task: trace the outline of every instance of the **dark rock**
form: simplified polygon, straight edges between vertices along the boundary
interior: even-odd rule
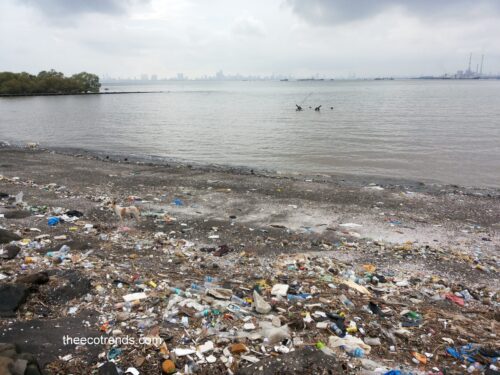
[[[75,337],[99,337],[99,332],[97,332],[91,327],[86,327],[82,325],[82,320],[90,321],[91,325],[96,324],[98,315],[95,311],[83,310],[76,316],[53,319],[34,319],[27,321],[16,321],[6,329],[2,329],[0,336],[2,342],[14,343],[19,352],[23,351],[19,358],[28,359],[33,358],[26,353],[32,353],[36,358],[40,367],[44,367],[48,364],[69,353],[75,354],[76,345],[68,340]],[[98,355],[104,348],[100,345],[86,345],[83,351],[78,352],[78,357],[88,363],[93,363],[98,360]],[[82,374],[92,373],[91,371],[78,372]]]
[[[4,229],[0,229],[0,243],[8,243],[12,241],[17,241],[21,239],[21,237],[20,237],[14,233]]]
[[[71,217],[77,217],[79,218],[83,216],[84,214],[81,212],[77,210],[71,210],[67,212],[66,211],[66,215],[70,216]]]
[[[9,194],[8,193],[0,192],[0,199],[4,199],[9,197]]]
[[[8,357],[12,357],[13,356],[17,353],[15,345],[10,343],[0,343],[0,356]]]
[[[215,247],[203,247],[199,249],[201,250],[199,251],[204,252],[208,252],[206,253],[214,252],[216,250]]]
[[[20,247],[19,247],[16,245],[12,244],[5,247],[4,248],[4,252],[0,257],[1,258],[8,260],[12,259],[16,257],[20,251]]]
[[[87,242],[86,240],[78,239],[73,239],[62,244],[61,247],[64,245],[70,246],[71,250],[78,250],[82,251],[87,250],[91,248],[91,243]]]
[[[38,365],[39,364],[31,363],[30,365],[29,363],[25,371],[24,375],[42,375],[42,373]]]
[[[20,219],[25,218],[31,216],[31,212],[30,211],[22,210],[8,210],[10,211],[6,211],[3,213],[5,218],[8,219]]]
[[[40,368],[36,359],[32,354],[21,351],[18,346],[10,343],[6,344],[0,343],[0,374],[5,375],[41,375],[42,373]]]
[[[119,375],[118,371],[115,364],[112,362],[106,362],[105,364],[100,367],[99,366],[98,374],[101,375]]]
[[[34,285],[39,285],[47,283],[49,280],[49,276],[47,272],[39,272],[34,274],[24,275],[17,278],[17,282],[19,283],[31,285],[36,284]]]
[[[219,246],[218,250],[213,253],[214,256],[221,257],[227,254],[233,250],[229,248],[228,245],[224,244]]]
[[[281,374],[279,375],[304,374],[342,374],[347,373],[347,369],[343,369],[341,364],[337,362],[334,356],[330,356],[313,347],[304,347],[304,348],[282,355],[277,358],[269,357],[262,360],[247,367],[242,368],[237,371],[237,375],[251,375],[255,374],[268,375]]]
[[[78,271],[70,270],[61,276],[67,280],[63,285],[55,289],[53,289],[48,293],[47,298],[49,303],[55,302],[59,303],[63,302],[67,302],[73,299],[81,297],[91,291],[91,280],[86,277]]]
[[[19,307],[19,306],[25,302],[27,297],[29,293],[28,289],[25,285],[19,284],[4,284],[0,286],[0,317],[10,317],[15,316],[15,312]]]

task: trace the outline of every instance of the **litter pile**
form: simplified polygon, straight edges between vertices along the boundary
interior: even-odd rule
[[[177,221],[163,212],[145,212],[141,223],[130,222],[121,227],[106,206],[112,197],[89,197],[112,222],[99,221],[88,214],[71,208],[30,205],[20,193],[11,195],[3,192],[0,196],[0,244],[0,343],[16,336],[17,325],[26,322],[76,320],[82,331],[75,329],[68,347],[60,337],[60,354],[43,365],[49,373],[150,374],[155,373],[214,374],[297,373],[430,374],[499,374],[498,290],[453,282],[445,278],[406,270],[392,271],[386,267],[379,268],[374,260],[360,265],[340,261],[327,252],[294,252],[270,256],[253,253],[250,244],[215,243],[188,237],[180,223],[177,231],[170,226]],[[442,256],[439,250],[406,245],[394,246],[360,240],[356,248],[378,256],[383,262],[387,257],[424,252],[428,256]],[[50,189],[71,202],[72,193],[59,185],[43,186],[4,177],[1,182],[12,189],[26,185],[41,189]],[[0,373],[22,374],[35,366],[32,359],[19,363],[14,371],[10,359],[5,361],[0,348]],[[493,260],[483,271],[495,278],[497,274]],[[336,247],[334,251],[352,251],[353,246],[346,242]],[[33,355],[44,350],[43,342],[33,342]],[[211,228],[205,238],[218,240],[217,228]],[[97,341],[97,353],[92,357],[90,341]],[[34,227],[20,225],[27,216]],[[170,204],[181,206],[184,202],[177,199]]]

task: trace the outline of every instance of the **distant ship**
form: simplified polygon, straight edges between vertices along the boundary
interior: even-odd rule
[[[281,79],[280,81],[289,81],[286,77],[285,79]]]
[[[309,78],[305,78],[303,79],[299,79],[296,81],[324,81],[324,79]]]

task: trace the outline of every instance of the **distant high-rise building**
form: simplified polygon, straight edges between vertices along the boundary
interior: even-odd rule
[[[217,72],[216,75],[216,79],[221,80],[223,80],[225,78],[224,74],[222,70],[221,70]]]
[[[177,73],[177,78],[175,79],[180,80],[184,80],[185,78],[183,73]]]
[[[142,74],[141,76],[141,80],[144,81],[150,80],[149,79],[149,78],[148,74]]]
[[[158,80],[158,76],[156,74],[152,74],[151,76],[151,80],[153,81],[157,81]]]

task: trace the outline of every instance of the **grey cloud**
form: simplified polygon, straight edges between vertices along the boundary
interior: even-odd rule
[[[265,29],[262,23],[258,20],[252,17],[247,17],[243,18],[237,18],[233,24],[232,31],[237,34],[241,35],[250,36],[261,36],[265,35]]]
[[[150,0],[20,0],[20,3],[30,6],[39,10],[46,16],[50,18],[66,17],[70,17],[87,13],[116,14],[121,14],[126,13],[128,7],[136,3],[148,3]]]
[[[350,0],[286,0],[286,4],[290,6],[295,13],[310,23],[331,24],[337,24],[354,21],[371,17],[393,8],[400,8],[411,14],[421,17],[433,17],[437,16],[444,17],[467,17],[478,11],[485,13],[494,12],[500,12],[500,1],[494,0],[358,0],[354,1]]]

